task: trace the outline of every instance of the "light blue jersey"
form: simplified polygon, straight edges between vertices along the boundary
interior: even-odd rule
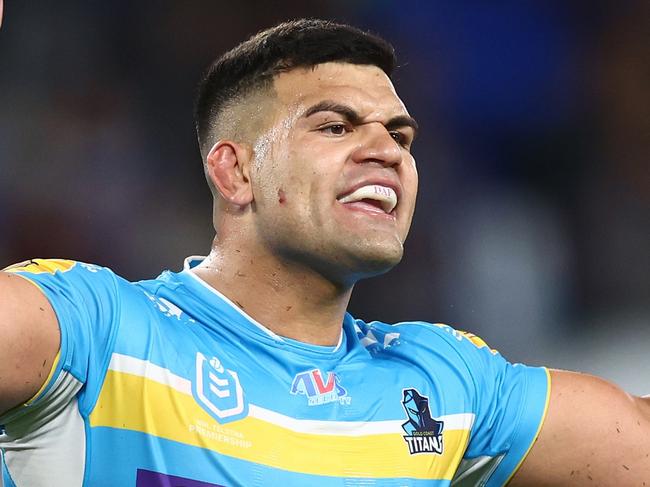
[[[333,347],[309,345],[276,335],[189,271],[198,262],[188,260],[182,273],[165,272],[155,280],[131,283],[102,267],[65,260],[35,260],[9,270],[37,285],[52,303],[61,329],[61,351],[45,386],[30,402],[0,417],[4,432],[0,437],[6,466],[3,472],[5,487],[135,486],[140,487],[287,486],[500,486],[508,482],[539,433],[548,401],[549,377],[546,369],[510,364],[476,337],[442,325],[419,322],[390,324],[357,320],[346,314],[339,344]]]

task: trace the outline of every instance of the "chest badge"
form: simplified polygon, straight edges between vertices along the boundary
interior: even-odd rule
[[[209,361],[201,352],[196,353],[196,374],[193,383],[193,394],[197,402],[212,416],[220,422],[229,421],[240,418],[246,409],[241,385],[236,372],[225,368],[217,357],[212,357]]]
[[[292,383],[290,391],[294,395],[303,395],[307,396],[309,406],[319,405],[334,402],[338,402],[343,405],[347,405],[351,403],[351,398],[348,394],[347,390],[341,385],[338,375],[332,371],[326,372],[325,378],[319,369],[314,369],[296,374]]]
[[[428,397],[421,395],[415,388],[403,389],[403,397],[402,404],[407,416],[407,421],[401,425],[406,434],[403,436],[408,446],[410,455],[425,453],[442,454],[443,450],[443,433],[444,422],[432,418],[429,407],[429,401]]]

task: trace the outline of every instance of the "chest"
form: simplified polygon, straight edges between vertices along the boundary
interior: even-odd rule
[[[207,344],[187,339],[171,348],[160,343],[161,350],[150,350],[150,356],[142,358],[114,352],[96,404],[88,419],[92,441],[91,469],[96,479],[111,476],[115,485],[133,485],[133,479],[169,475],[203,481],[211,485],[363,485],[371,479],[378,485],[414,485],[428,479],[451,480],[468,442],[472,418],[460,389],[450,388],[411,364],[387,360],[326,360],[256,348],[239,343]],[[111,464],[104,461],[110,451]],[[135,485],[169,485],[144,483]]]

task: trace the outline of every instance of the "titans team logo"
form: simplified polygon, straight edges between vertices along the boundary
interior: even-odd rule
[[[341,385],[337,374],[333,372],[327,372],[326,380],[319,369],[314,369],[299,373],[295,376],[291,386],[290,394],[299,395],[305,395],[308,399],[308,405],[313,406],[337,401],[341,404],[345,405],[350,404],[351,400],[345,388]]]
[[[437,454],[442,454],[443,450],[443,438],[442,434],[443,430],[444,422],[433,419],[429,409],[429,398],[421,395],[416,389],[403,389],[403,397],[402,404],[407,416],[408,420],[401,425],[403,429],[407,434],[403,436],[408,445],[410,454],[430,453]]]

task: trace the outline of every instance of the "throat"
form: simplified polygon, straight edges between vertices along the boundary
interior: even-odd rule
[[[192,270],[199,278],[222,294],[241,310],[243,314],[276,335],[312,345],[335,346],[339,343],[342,325],[352,288],[342,289],[315,273],[307,274],[276,260],[241,258],[242,251],[233,255],[218,259],[214,255]],[[219,262],[218,266],[209,265]]]

